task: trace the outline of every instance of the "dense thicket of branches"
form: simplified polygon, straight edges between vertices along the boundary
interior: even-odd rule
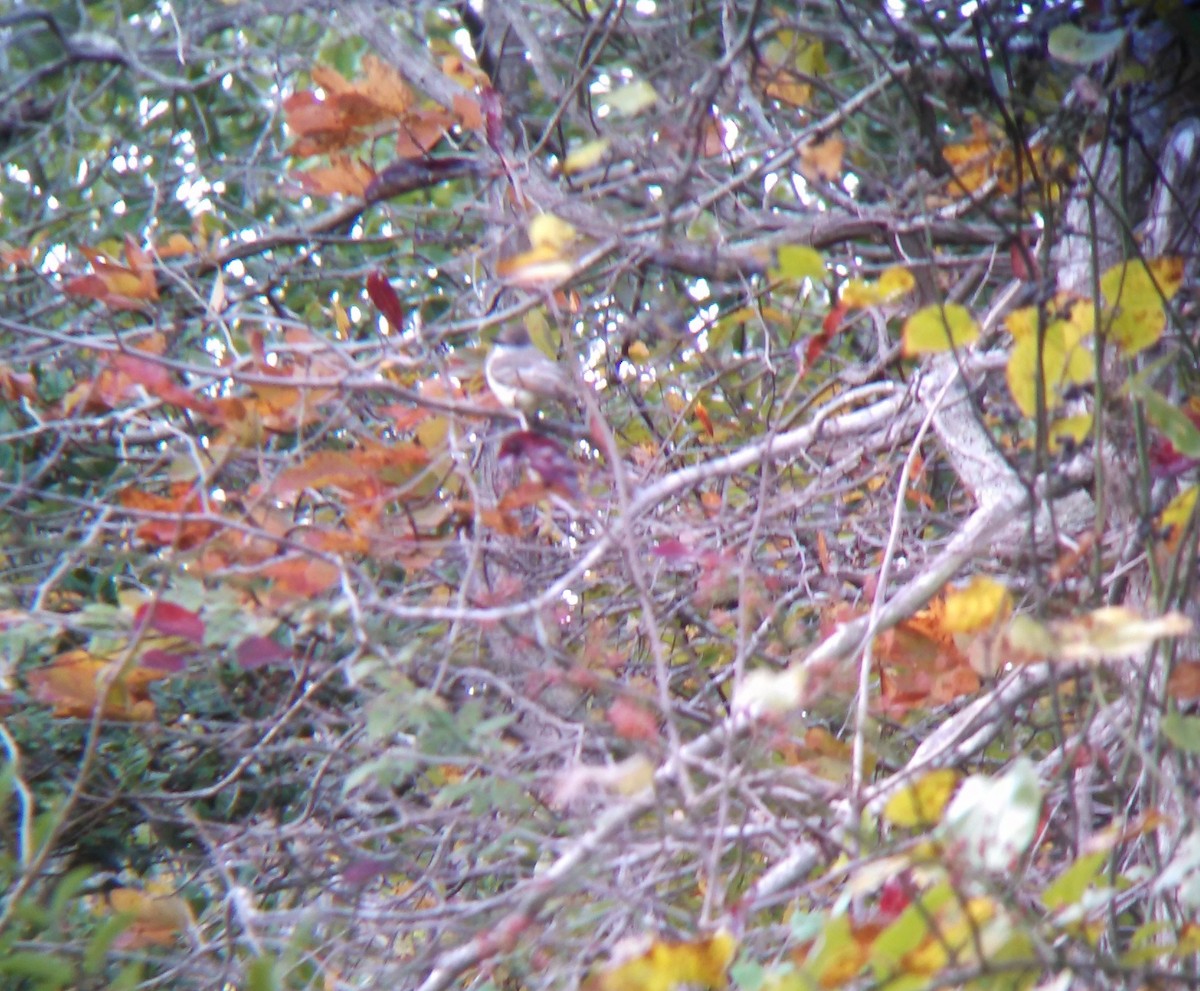
[[[720,987],[730,954],[738,987],[1190,987],[1195,981],[1196,815],[1195,641],[1134,629],[1135,616],[1173,616],[1159,632],[1180,633],[1195,594],[1194,413],[1200,225],[1200,29],[1186,5],[1069,5],[619,0],[430,3],[134,2],[21,5],[0,15],[0,342],[1,724],[0,983],[7,987],[486,987],[664,991],[679,982]],[[482,358],[499,328],[522,321],[574,380],[581,404],[556,403],[524,422],[487,392]],[[992,577],[1028,624],[1014,632],[1004,611],[956,640],[937,603],[947,581]],[[902,346],[912,316],[952,313],[981,330],[977,341],[931,357]],[[945,769],[995,785],[980,801],[1003,816],[937,824]],[[1074,300],[1093,319],[1074,366],[1053,356]],[[915,825],[893,798],[920,780],[935,811]],[[1110,288],[1144,274],[1158,296],[1121,309]],[[1028,366],[1018,366],[1017,312],[1034,328]]]

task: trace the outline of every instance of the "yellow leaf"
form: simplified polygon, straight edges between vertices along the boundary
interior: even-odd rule
[[[891,266],[882,273],[878,283],[880,293],[884,302],[893,302],[910,293],[915,287],[916,283],[915,278],[908,269],[900,266]]]
[[[647,950],[632,958],[613,965],[590,978],[585,986],[594,991],[673,991],[684,986],[712,991],[723,991],[727,984],[726,971],[736,951],[736,941],[730,933],[723,930],[706,939],[686,942],[654,941]]]
[[[576,240],[576,231],[570,223],[550,213],[543,213],[534,217],[528,225],[528,234],[530,242],[534,249],[548,248],[560,253],[565,252]]]
[[[883,811],[883,818],[894,825],[904,827],[932,826],[940,821],[943,812],[960,780],[958,774],[951,769],[941,769],[927,773],[904,787],[889,799]]]
[[[333,302],[333,307],[338,339],[346,340],[351,324],[348,316],[340,301],[335,299]]]
[[[1109,335],[1116,343],[1122,354],[1128,357],[1135,355],[1157,343],[1166,327],[1166,313],[1161,305],[1155,303],[1140,307],[1122,306],[1106,320],[1106,328]]]
[[[526,288],[531,288],[556,285],[565,281],[574,274],[574,266],[571,260],[565,258],[553,247],[543,246],[500,261],[497,265],[497,274],[512,284]]]
[[[606,139],[597,139],[578,146],[569,152],[562,162],[560,172],[565,175],[571,175],[598,166],[607,153],[610,142]]]
[[[1147,262],[1133,261],[1119,264],[1106,271],[1100,278],[1100,288],[1107,304],[1105,323],[1108,332],[1125,356],[1133,355],[1157,342],[1166,326],[1165,304],[1177,293],[1183,278],[1182,258],[1164,257]]]
[[[630,360],[636,363],[643,363],[648,360],[650,356],[650,352],[646,344],[639,340],[631,342],[626,351],[626,357]]]
[[[1157,521],[1158,529],[1167,534],[1168,545],[1177,544],[1194,511],[1200,489],[1194,485],[1185,489],[1175,496],[1160,514]]]
[[[1025,307],[1013,311],[1004,319],[1005,326],[1016,342],[1032,336],[1036,333],[1038,322],[1038,310],[1034,307]]]
[[[848,280],[843,286],[839,298],[841,303],[849,309],[863,308],[895,301],[912,291],[915,285],[915,280],[910,271],[902,267],[894,266],[884,271],[879,280],[873,282],[857,279]]]
[[[1009,388],[1014,400],[1024,415],[1031,418],[1036,415],[1038,390],[1042,391],[1045,409],[1051,410],[1061,405],[1063,392],[1068,386],[1091,381],[1094,370],[1094,360],[1083,342],[1089,330],[1073,319],[1054,321],[1046,330],[1042,347],[1042,366],[1041,377],[1037,371],[1038,334],[1024,333],[1016,338],[1006,371]]]
[[[864,308],[878,304],[882,298],[878,284],[859,279],[850,279],[842,286],[839,299],[844,306],[850,309]]]
[[[605,101],[616,113],[625,116],[634,116],[654,105],[658,98],[657,94],[652,85],[646,80],[639,80],[620,87],[606,96]]]
[[[961,348],[978,338],[979,327],[970,312],[963,306],[951,303],[924,307],[905,322],[902,339],[904,355],[909,356],[940,353],[948,350]]]
[[[986,576],[976,575],[965,588],[950,592],[946,597],[942,625],[947,632],[973,633],[992,626],[998,621],[1007,617],[1011,613],[1012,605],[1011,595],[1005,586]]]
[[[527,313],[524,319],[525,326],[532,343],[548,356],[552,358],[557,358],[558,343],[558,333],[552,328],[544,310],[536,309]]]
[[[1110,268],[1100,277],[1100,289],[1108,305],[1140,307],[1150,304],[1160,305],[1171,300],[1180,288],[1183,278],[1183,261],[1177,257],[1161,257],[1146,263],[1135,261],[1121,263]]]
[[[1056,420],[1050,424],[1047,439],[1049,450],[1053,452],[1058,452],[1070,445],[1078,446],[1091,434],[1093,427],[1093,417],[1091,413],[1081,413],[1081,414]]]
[[[771,280],[795,280],[810,279],[817,283],[825,277],[825,264],[822,255],[812,247],[801,245],[786,245],[777,250],[777,266],[769,272]]]

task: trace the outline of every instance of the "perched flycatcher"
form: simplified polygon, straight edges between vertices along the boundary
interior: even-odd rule
[[[486,360],[484,371],[488,386],[502,405],[528,413],[537,409],[542,400],[548,399],[572,405],[578,400],[572,380],[560,366],[532,343],[525,327],[520,324],[511,324],[500,331]]]

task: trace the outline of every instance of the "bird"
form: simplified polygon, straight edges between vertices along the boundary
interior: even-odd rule
[[[579,400],[574,384],[563,368],[533,344],[525,327],[519,324],[512,324],[499,332],[485,362],[484,373],[489,388],[501,404],[524,413],[531,413],[539,407],[541,401],[547,399],[573,405]]]

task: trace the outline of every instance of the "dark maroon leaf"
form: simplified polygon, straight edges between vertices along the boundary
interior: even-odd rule
[[[489,146],[497,155],[503,157],[503,110],[500,96],[495,89],[489,86],[482,90],[480,102],[485,121],[485,127],[486,139]]]
[[[205,624],[198,614],[175,604],[161,601],[145,602],[139,607],[135,616],[135,627],[139,629],[148,628],[169,636],[178,636],[195,643],[202,643],[205,631]]]
[[[241,642],[236,651],[237,664],[246,671],[288,662],[293,658],[292,652],[269,638],[260,636],[252,636]]]
[[[167,672],[176,673],[186,668],[188,661],[186,657],[176,653],[155,648],[147,650],[141,654],[138,660],[139,666]]]
[[[404,311],[399,297],[382,271],[376,270],[369,274],[366,281],[366,286],[369,297],[382,314],[396,330],[402,329],[404,318]]]
[[[579,498],[578,470],[565,448],[555,439],[533,431],[514,431],[505,437],[501,444],[499,454],[502,459],[519,459],[538,480],[548,488],[573,498]]]

